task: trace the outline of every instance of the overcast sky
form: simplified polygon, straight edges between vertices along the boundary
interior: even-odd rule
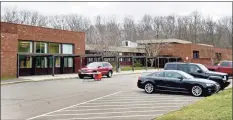
[[[2,2],[1,9],[10,8],[24,9],[28,10],[37,11],[45,15],[57,15],[64,14],[77,13],[91,18],[98,15],[102,15],[106,16],[113,15],[120,19],[127,15],[131,15],[135,19],[140,19],[145,14],[149,14],[153,16],[165,16],[173,14],[180,15],[185,15],[189,14],[193,11],[197,11],[201,12],[203,16],[210,16],[216,19],[223,16],[232,16],[232,3],[230,2],[174,2],[120,2]]]

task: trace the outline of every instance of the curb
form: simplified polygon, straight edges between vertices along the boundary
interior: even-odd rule
[[[14,84],[20,83],[33,82],[49,81],[56,80],[63,80],[67,79],[78,78],[78,75],[77,77],[73,77],[61,78],[53,78],[49,79],[37,80],[24,80],[20,81],[10,82],[1,83],[1,85],[5,85]],[[126,73],[117,74],[113,74],[114,76],[119,75],[135,74],[139,74],[149,72],[154,72],[152,71],[146,71],[142,72],[138,72]]]

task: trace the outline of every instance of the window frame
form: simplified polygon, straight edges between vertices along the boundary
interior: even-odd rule
[[[27,40],[23,40],[19,39],[18,42],[18,47],[17,45],[18,49],[17,48],[18,52],[23,53],[34,53],[33,48],[34,50],[34,44],[33,46],[34,42],[35,41]],[[20,42],[29,42],[29,52],[20,52],[19,50],[19,46]]]

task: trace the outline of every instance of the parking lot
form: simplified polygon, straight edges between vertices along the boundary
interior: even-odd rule
[[[155,117],[168,112],[179,109],[184,106],[203,98],[201,97],[195,97],[185,94],[163,93],[160,92],[152,94],[147,94],[142,90],[137,88],[137,79],[141,74],[131,74],[129,75],[121,75],[113,76],[113,78],[105,78],[101,81],[94,81],[90,79],[85,81],[78,79],[56,80],[31,83],[22,83],[2,86],[1,97],[1,118],[4,119],[50,120],[58,119],[70,120],[75,119],[79,120],[90,119],[100,120],[104,119],[119,120],[150,120]]]
[[[142,91],[126,92],[121,92],[121,91],[90,101],[86,102],[82,104],[78,104],[70,107],[37,117],[36,120],[63,120],[78,120],[78,119],[82,120],[87,119],[100,120],[104,119],[119,120],[149,120],[157,116],[180,108],[181,107],[196,101],[200,99],[195,97],[182,95],[160,94],[159,93],[150,95],[146,94]]]

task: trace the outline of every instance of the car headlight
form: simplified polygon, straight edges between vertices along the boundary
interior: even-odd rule
[[[215,84],[209,83],[207,83],[206,86],[211,86]]]
[[[223,80],[227,80],[226,76],[223,76]]]

